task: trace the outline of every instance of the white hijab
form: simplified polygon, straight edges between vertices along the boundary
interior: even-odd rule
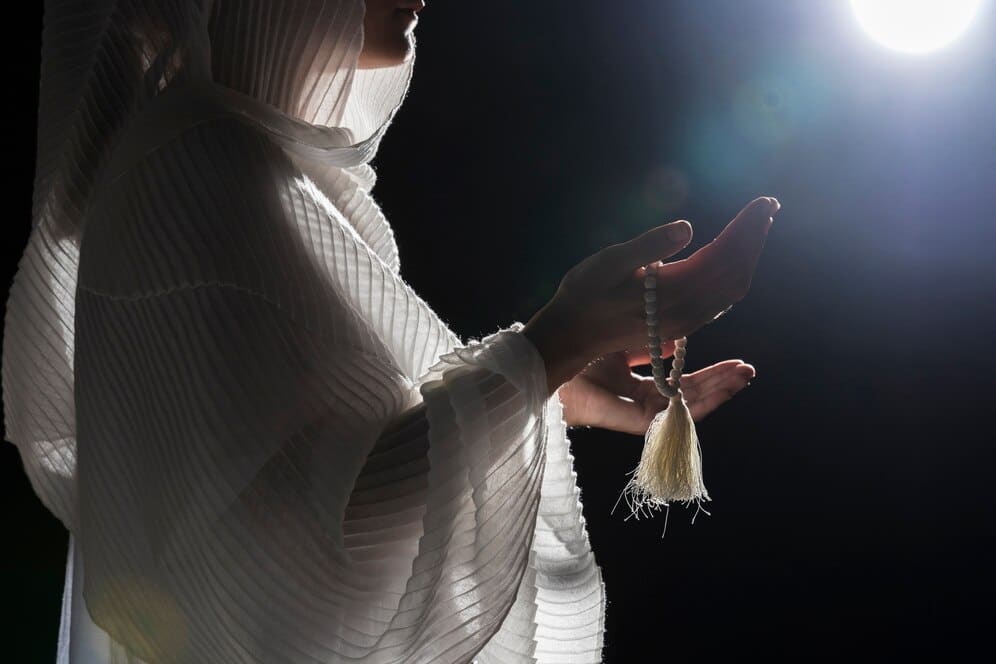
[[[233,107],[270,129],[334,202],[373,187],[374,172],[368,165],[406,92],[415,59],[393,68],[358,70],[357,61],[362,45],[363,0],[273,2],[264,0],[71,0],[45,4],[38,123],[38,140],[31,234],[14,283],[30,282],[12,290],[6,316],[3,373],[6,436],[12,441],[30,441],[24,465],[38,495],[69,529],[74,525],[66,479],[73,476],[76,456],[73,377],[74,319],[77,270],[87,211],[93,200],[99,179],[141,157],[142,146],[119,146],[119,136],[148,105],[176,82],[202,85],[222,106]],[[397,269],[397,251],[387,223],[375,218],[380,234],[377,250]],[[323,174],[348,169],[351,179],[323,183]],[[186,100],[177,99],[180,111],[202,120],[204,112],[184,108]],[[148,117],[142,117],[150,143],[156,140]],[[27,343],[28,329],[44,338]],[[174,132],[184,123],[169,116]]]
[[[7,438],[16,444],[36,494],[72,533],[59,661],[80,664],[146,660],[196,662],[466,661],[472,653],[482,662],[599,661],[602,644],[605,592],[590,550],[558,399],[546,399],[543,361],[514,325],[466,347],[400,278],[393,233],[369,193],[375,178],[369,164],[408,87],[414,62],[377,70],[356,69],[362,42],[363,0],[46,0],[32,233],[8,300],[3,353],[3,389]],[[127,232],[107,238],[117,219],[110,190],[162,145],[213,118],[234,118],[269,138],[304,177],[280,181],[307,250],[306,264],[321,267],[325,293],[295,291],[288,265],[273,257],[264,268],[274,303],[313,295],[322,335],[303,330],[293,344],[312,366],[330,368],[320,379],[328,394],[287,404],[268,381],[235,380],[229,392],[174,375],[185,354],[158,359],[147,338],[186,314],[172,299],[145,296],[163,285],[144,281]],[[250,385],[254,408],[284,408],[283,436],[328,406],[336,415],[312,439],[279,437],[254,420],[252,409],[223,410],[243,385]],[[208,440],[182,434],[189,423],[155,398],[151,404],[133,398],[139,392],[161,396],[179,390],[224,428]],[[388,419],[421,402],[426,414],[394,433],[381,433]],[[219,307],[245,308],[230,291],[217,291]],[[157,209],[154,228],[166,234],[174,218]],[[217,356],[240,369],[243,362],[221,346]],[[294,508],[264,528],[254,519]],[[242,492],[249,480],[259,492],[248,505]],[[165,198],[176,201],[193,192],[166,189]],[[206,323],[198,318],[184,322],[191,335]],[[260,325],[281,326],[286,320],[276,313]],[[141,335],[128,336],[153,319],[160,321]],[[211,156],[207,143],[190,158]],[[252,545],[222,550],[239,539]],[[251,366],[264,372],[269,357]]]

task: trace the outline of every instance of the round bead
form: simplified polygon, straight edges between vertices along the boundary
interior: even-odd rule
[[[648,314],[656,313],[657,309],[656,302],[645,302],[645,312]]]
[[[646,289],[651,290],[656,289],[657,281],[655,276],[646,276],[644,280],[644,285]]]
[[[661,358],[662,354],[661,348],[658,346],[649,346],[649,353],[652,358]]]
[[[665,370],[661,367],[657,367],[652,367],[652,372],[655,378],[658,377],[663,377],[666,375]]]
[[[654,334],[650,334],[648,337],[648,346],[660,346],[660,338]]]
[[[646,322],[648,326],[657,326],[659,322],[658,318],[656,314],[648,314],[646,317]]]
[[[656,290],[651,290],[644,291],[644,298],[645,302],[657,302],[657,294]]]

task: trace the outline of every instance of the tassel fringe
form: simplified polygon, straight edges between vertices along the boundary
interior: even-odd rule
[[[655,510],[669,506],[669,502],[697,503],[710,500],[703,480],[701,450],[693,421],[683,396],[679,393],[671,398],[669,407],[656,415],[648,430],[640,462],[622,493],[633,517],[647,516]]]

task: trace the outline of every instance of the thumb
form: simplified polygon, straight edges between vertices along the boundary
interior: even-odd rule
[[[604,278],[614,278],[629,275],[637,268],[669,257],[677,253],[692,240],[692,226],[686,221],[682,220],[653,228],[626,242],[609,246],[598,254],[597,272]]]

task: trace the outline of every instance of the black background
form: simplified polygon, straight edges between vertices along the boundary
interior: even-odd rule
[[[933,55],[909,56],[886,51],[861,32],[843,0],[549,1],[516,3],[434,2],[421,14],[417,67],[411,91],[377,158],[377,196],[397,233],[404,277],[464,339],[528,318],[552,295],[563,272],[591,252],[674,218],[690,219],[701,247],[753,196],[774,194],[782,204],[748,298],[690,340],[691,369],[735,356],[756,365],[759,375],[747,389],[701,424],[711,517],[673,508],[663,539],[663,518],[629,523],[609,512],[640,452],[640,438],[596,430],[571,431],[587,525],[609,594],[605,661],[619,662],[761,657],[807,661],[834,654],[861,660],[944,654],[946,660],[992,659],[994,437],[991,430],[996,364],[991,348],[996,325],[996,133],[996,15],[988,7],[961,41]],[[54,661],[67,534],[33,496],[12,444],[2,448],[4,649],[14,662]],[[6,91],[2,159],[6,192],[3,285],[9,285],[30,227],[41,9],[21,7],[25,15],[7,27],[2,65]]]

